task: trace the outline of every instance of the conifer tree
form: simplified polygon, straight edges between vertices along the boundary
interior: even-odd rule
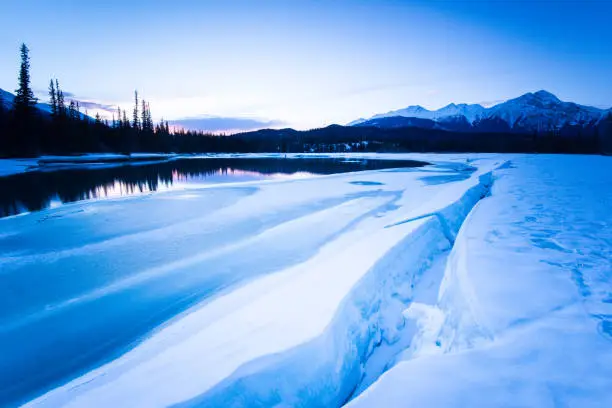
[[[60,88],[58,79],[56,79],[56,87],[57,103],[59,117],[65,115],[66,109],[63,91]]]
[[[142,107],[141,114],[142,128],[143,132],[147,132],[148,128],[147,130],[146,110],[146,103],[144,99],[141,102]]]
[[[13,106],[16,112],[31,113],[36,104],[37,100],[34,96],[33,92],[30,86],[30,65],[29,50],[27,46],[23,43],[20,48],[21,60],[19,75],[18,79],[19,87],[16,91],[15,97],[13,101]]]
[[[142,100],[142,118],[141,116],[142,128],[143,132],[150,133],[152,133],[154,129],[153,128],[153,124],[151,116],[149,103],[144,100]]]
[[[77,118],[76,107],[74,100],[71,100],[69,104],[68,113],[69,118],[73,120],[74,120]]]
[[[123,110],[123,127],[128,128],[130,127],[130,123],[127,118],[127,115],[125,110]]]
[[[132,127],[137,130],[140,128],[139,117],[139,105],[138,92],[139,91],[135,90],[135,104],[133,112],[133,125]]]
[[[49,91],[51,110],[51,114],[53,118],[56,118],[58,114],[57,94],[56,92],[55,85],[53,79],[51,79],[50,82],[49,87]]]

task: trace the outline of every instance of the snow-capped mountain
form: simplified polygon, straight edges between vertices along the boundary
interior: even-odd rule
[[[571,102],[563,102],[554,95],[545,91],[540,91],[533,93],[529,93],[495,106],[487,110],[486,117],[503,119],[512,128],[531,130],[547,130],[555,128],[561,128],[567,125],[575,125],[586,126],[598,122],[607,111],[593,107],[581,105]]]
[[[0,99],[4,105],[5,108],[10,109],[12,105],[15,95],[7,91],[0,88]],[[51,106],[46,103],[40,103],[40,102],[35,105],[38,109],[47,114],[51,113]]]
[[[0,103],[2,103],[4,108],[10,108],[11,105],[14,98],[14,95],[0,88]]]
[[[457,105],[453,103],[435,111],[431,111],[421,106],[410,106],[406,108],[386,113],[373,116],[371,119],[377,119],[395,116],[412,117],[437,121],[443,120],[448,117],[459,116],[463,116],[471,123],[478,119],[480,119],[486,110],[483,106],[476,104],[469,105],[467,104],[461,104]]]
[[[585,127],[594,125],[605,115],[612,111],[562,101],[549,92],[543,90],[533,93],[529,93],[488,108],[475,104],[450,104],[438,110],[429,110],[420,106],[410,106],[406,108],[382,114],[375,115],[369,119],[361,119],[348,124],[354,126],[396,127],[402,121],[387,119],[396,117],[425,119],[435,122],[438,126],[427,125],[428,129],[439,127],[448,130],[458,130],[462,131],[475,130],[498,131],[548,131],[562,128],[568,126],[576,126]],[[413,126],[411,123],[405,126]]]

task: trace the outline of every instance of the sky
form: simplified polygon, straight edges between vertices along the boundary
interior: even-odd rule
[[[44,100],[50,77],[58,78],[64,90],[74,98],[86,102],[90,112],[118,105],[130,111],[135,88],[150,104],[154,119],[164,118],[191,127],[227,132],[260,127],[291,127],[303,129],[339,124],[416,104],[435,110],[452,102],[492,104],[544,88],[562,99],[600,107],[612,107],[612,30],[608,29],[612,6],[611,0],[416,0],[412,1],[384,0],[309,0],[175,0],[171,1],[141,0],[68,1],[12,0],[3,2],[0,25],[0,89],[15,90],[21,41],[30,46],[32,86]]]

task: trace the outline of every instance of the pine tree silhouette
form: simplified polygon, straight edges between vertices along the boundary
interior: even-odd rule
[[[37,101],[30,86],[30,65],[29,50],[27,46],[23,43],[20,48],[21,60],[18,82],[19,84],[13,103],[14,110],[20,112],[31,113],[37,102]]]
[[[60,87],[58,79],[56,77],[55,84],[57,103],[57,110],[58,116],[64,116],[66,110],[64,96],[63,92]]]
[[[49,87],[49,91],[51,110],[51,114],[54,118],[56,117],[58,112],[57,105],[57,96],[55,86],[53,79],[51,79],[50,82]]]
[[[139,105],[138,92],[139,91],[135,90],[135,104],[133,112],[133,125],[132,127],[137,130],[140,128],[139,117]]]

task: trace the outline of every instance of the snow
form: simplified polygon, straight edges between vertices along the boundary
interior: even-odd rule
[[[419,106],[410,106],[406,108],[375,115],[368,119],[362,119],[349,123],[350,127],[370,120],[397,116],[429,119],[438,122],[443,122],[447,119],[464,116],[470,125],[484,118],[504,120],[511,128],[518,126],[528,129],[544,131],[562,127],[566,124],[580,124],[587,125],[598,121],[611,111],[589,106],[585,106],[569,102],[563,102],[549,92],[543,90],[533,93],[528,93],[516,98],[486,108],[478,104],[456,104],[452,103],[438,110],[429,110]]]
[[[0,99],[4,104],[4,108],[11,109],[15,95],[12,93],[2,89],[0,89]],[[42,111],[48,114],[51,112],[51,107],[48,103],[40,102],[36,103],[36,107]]]
[[[433,166],[339,174],[306,179],[240,183],[97,202],[83,202],[0,220],[0,347],[11,352],[0,356],[0,401],[18,401],[34,407],[180,406],[365,406],[611,406],[612,393],[612,298],[610,264],[612,257],[610,158],[594,156],[334,154],[326,157],[397,159],[401,157],[432,162]],[[295,160],[306,155],[287,155]]]
[[[432,111],[417,105],[418,106],[410,106],[406,108],[381,114],[375,115],[369,119],[360,119],[349,124],[350,126],[365,122],[369,120],[383,118],[398,116],[426,119],[437,121],[443,120],[450,117],[461,116],[465,116],[469,123],[472,123],[483,116],[483,115],[486,110],[483,106],[476,104],[450,104],[440,109]]]
[[[499,118],[505,121],[512,127],[520,126],[527,129],[542,130],[550,130],[554,128],[560,128],[567,124],[573,123],[578,124],[591,124],[600,120],[607,112],[606,110],[561,101],[554,95],[545,91],[540,91],[533,93],[528,93],[522,96],[497,105],[487,110],[485,116],[489,118]]]
[[[111,165],[114,163],[118,163],[134,161],[143,161],[148,160],[153,161],[166,160],[179,157],[175,154],[151,153],[134,153],[129,155],[106,153],[89,153],[84,155],[68,156],[47,155],[34,158],[12,159],[0,159],[0,177],[8,176],[31,171],[45,170],[50,168],[55,169],[59,167],[81,167],[91,165]]]
[[[0,177],[2,177],[34,170],[38,164],[36,159],[0,159]]]
[[[75,203],[40,212],[0,220],[0,242],[3,283],[0,287],[2,348],[11,350],[0,365],[0,396],[30,399],[46,389],[50,391],[30,403],[35,406],[86,406],[131,405],[162,406],[190,401],[216,405],[215,401],[242,401],[246,397],[265,405],[278,401],[338,405],[347,399],[362,379],[362,365],[381,338],[392,341],[411,292],[410,281],[430,264],[434,256],[447,250],[461,220],[486,189],[481,179],[499,160],[495,155],[483,156],[471,177],[459,181],[429,185],[421,178],[466,169],[465,157],[429,155],[441,162],[440,166],[351,173],[298,180],[249,183],[210,187],[188,192],[173,192],[99,202]],[[277,385],[276,377],[282,373],[287,381]],[[381,324],[382,315],[392,317]]]
[[[612,256],[611,216],[608,208],[612,198],[611,180],[608,176],[612,161],[606,157],[528,156],[513,158],[509,164],[494,172],[496,177],[491,196],[478,203],[463,225],[448,261],[437,301],[429,304],[412,304],[405,313],[408,319],[416,319],[421,330],[396,364],[371,387],[350,403],[349,407],[460,406],[558,406],[603,407],[612,405],[612,316],[610,260]]]

